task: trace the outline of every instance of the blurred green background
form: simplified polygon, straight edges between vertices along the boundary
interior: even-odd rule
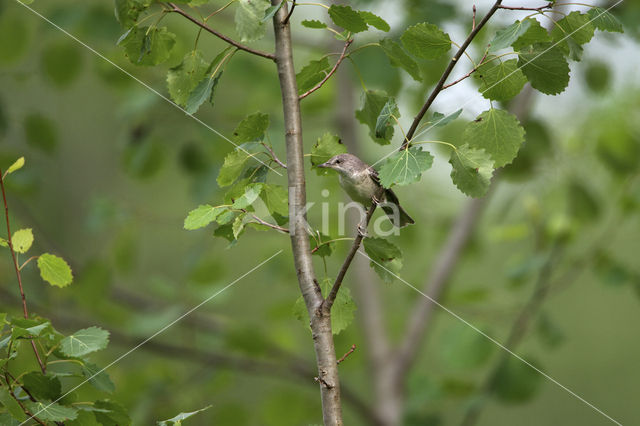
[[[141,82],[166,95],[166,73],[191,49],[197,30],[178,16],[168,16],[163,23],[179,36],[170,61],[158,67],[135,67],[115,44],[123,31],[114,17],[112,2],[35,1],[30,6],[141,81],[136,81],[13,0],[0,1],[0,165],[4,168],[24,154],[27,166],[8,181],[9,201],[14,229],[32,227],[37,248],[64,256],[74,270],[75,282],[65,290],[53,289],[42,283],[34,266],[23,271],[29,309],[51,319],[58,329],[67,332],[97,324],[112,332],[110,347],[95,358],[103,366],[279,250],[283,253],[108,370],[117,388],[112,398],[129,407],[134,424],[147,424],[211,404],[212,408],[187,424],[246,425],[304,425],[321,423],[319,392],[313,380],[314,358],[310,333],[291,313],[299,294],[287,235],[251,230],[234,246],[206,230],[187,232],[181,226],[188,211],[203,203],[219,204],[223,194],[214,181],[225,156],[234,147],[146,88]],[[482,217],[442,299],[443,305],[502,342],[532,291],[555,241],[562,241],[561,250],[554,252],[550,293],[535,314],[525,338],[515,351],[623,424],[638,424],[640,289],[640,183],[640,91],[637,19],[640,7],[629,0],[612,10],[626,25],[625,35],[597,33],[580,63],[573,63],[569,89],[557,97],[532,94],[526,142],[519,158],[499,176]],[[440,309],[407,381],[404,425],[457,425],[468,405],[477,402],[477,389],[502,354],[498,347]],[[417,184],[396,191],[417,223],[392,240],[404,251],[402,278],[421,288],[456,218],[469,202],[450,182],[446,152],[434,149],[436,164]],[[608,420],[559,387],[512,359],[478,425],[611,424]],[[231,61],[217,89],[215,106],[204,106],[196,116],[226,136],[244,116],[259,110],[270,114],[269,136],[280,158],[285,158],[279,87],[274,64],[239,52]],[[334,80],[303,103],[304,137],[307,151],[324,132],[340,133],[350,119],[358,137],[344,142],[371,163],[392,150],[371,143],[365,127],[343,112],[346,104],[359,108],[362,87],[350,63],[340,68],[341,91]],[[354,57],[367,88],[384,89],[398,97],[405,129],[446,63],[426,60],[420,64],[428,80],[422,85],[403,79],[382,53],[365,49]],[[362,8],[377,11],[397,30],[424,19],[441,25],[461,42],[470,22],[470,2],[408,0],[400,3],[360,2]],[[359,347],[340,367],[342,383],[361,400],[372,404],[371,375],[359,318],[335,338],[338,357],[354,343]],[[468,101],[461,118],[429,138],[457,143],[463,125],[489,106],[470,80],[441,96],[435,110],[451,113]],[[421,296],[399,281],[387,285],[376,278],[369,283],[381,291],[388,328],[393,340],[401,339],[410,309]],[[293,18],[296,66],[339,48],[329,36],[300,27],[299,20],[322,16],[320,10],[300,6]],[[8,252],[0,260],[0,311],[19,314],[21,308]],[[309,200],[322,202],[321,190],[328,188],[333,202],[343,199],[335,177],[321,177],[309,172]],[[370,424],[347,398],[344,403],[346,425]],[[327,263],[328,276],[334,276],[349,245],[339,243]],[[225,47],[219,40],[202,33],[199,48],[212,57]],[[233,36],[233,14],[224,12],[215,22],[216,28]],[[514,14],[496,18],[474,49],[510,19]],[[271,31],[257,46],[271,52]],[[317,274],[323,279],[325,267],[318,257]],[[345,282],[363,278],[351,270]],[[480,13],[491,2],[477,1]],[[319,220],[320,211],[310,211],[311,220]],[[465,73],[466,63],[453,76]]]

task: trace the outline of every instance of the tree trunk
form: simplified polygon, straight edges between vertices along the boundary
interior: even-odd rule
[[[323,418],[325,426],[343,425],[340,400],[340,389],[337,364],[332,333],[330,312],[323,308],[323,299],[314,273],[308,237],[305,209],[306,203],[306,196],[302,134],[300,109],[292,53],[292,47],[289,23],[285,21],[288,15],[288,5],[283,5],[274,18],[274,23],[276,60],[282,95],[284,119],[286,135],[287,167],[289,194],[290,235],[293,255],[299,286],[309,313],[318,370],[317,380],[321,389]],[[272,5],[278,5],[281,0],[272,0]]]

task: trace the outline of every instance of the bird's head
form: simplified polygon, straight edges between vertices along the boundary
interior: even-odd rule
[[[333,157],[324,163],[318,165],[317,167],[322,168],[329,168],[335,170],[344,175],[350,175],[358,172],[367,168],[368,166],[357,157],[351,154],[346,153],[344,154],[340,154]]]

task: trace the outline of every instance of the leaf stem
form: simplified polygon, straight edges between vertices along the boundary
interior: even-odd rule
[[[330,9],[330,7],[320,3],[312,2],[298,2],[297,5],[304,5],[315,6],[319,6],[324,8],[328,10]]]
[[[459,150],[456,146],[448,142],[441,141],[437,140],[432,140],[430,141],[410,142],[411,146],[415,145],[426,144],[432,144],[430,143],[445,145],[451,148],[455,151]]]
[[[231,5],[232,4],[238,0],[232,0],[220,8],[216,10],[211,13],[206,17],[203,20],[205,23],[212,17],[221,12]]]
[[[32,256],[23,263],[19,268],[19,270],[21,270],[31,261],[35,259],[39,258],[39,256]]]
[[[355,239],[351,237],[342,237],[344,238],[340,238],[334,239],[319,243],[319,241],[315,239],[316,243],[316,247],[311,250],[312,254],[319,250],[320,247],[334,242],[340,241],[344,241],[348,240],[352,241]]]

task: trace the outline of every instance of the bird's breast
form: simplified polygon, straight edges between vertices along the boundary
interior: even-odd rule
[[[368,204],[376,191],[377,187],[376,183],[371,178],[368,173],[358,173],[352,176],[340,174],[339,180],[342,187],[353,200],[362,204]]]

